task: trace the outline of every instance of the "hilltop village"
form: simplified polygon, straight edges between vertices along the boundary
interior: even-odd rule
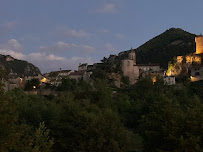
[[[175,58],[165,58],[165,62],[170,61],[166,69],[161,62],[151,62],[140,62],[140,54],[139,49],[144,54],[144,50],[151,52],[158,50],[150,42],[150,47],[132,49],[121,52],[117,55],[111,55],[107,58],[103,58],[100,63],[95,63],[89,66],[87,63],[79,64],[77,70],[75,71],[61,69],[47,73],[41,74],[40,70],[29,62],[17,60],[10,56],[0,55],[0,61],[1,65],[0,72],[0,77],[4,85],[0,82],[0,125],[2,129],[0,129],[1,140],[0,145],[0,151],[17,151],[62,152],[71,151],[76,152],[80,151],[101,152],[154,152],[161,151],[202,152],[203,148],[203,101],[203,96],[202,92],[203,84],[203,66],[202,62],[203,50],[203,36],[193,37],[188,41],[181,39],[174,38],[163,46],[163,50],[160,54],[154,53],[152,57],[157,56],[163,56],[166,54]],[[182,50],[188,47],[192,48],[190,53],[175,52],[175,48]]]
[[[11,90],[15,88],[24,88],[27,82],[33,79],[39,79],[41,88],[46,85],[59,87],[61,84],[63,78],[67,78],[74,79],[78,82],[81,80],[83,80],[91,82],[91,79],[94,72],[105,64],[110,64],[110,69],[116,69],[117,67],[121,68],[115,72],[115,70],[109,72],[107,78],[113,80],[115,86],[119,88],[123,86],[122,78],[127,76],[130,85],[134,84],[143,77],[150,76],[153,82],[156,82],[156,78],[159,77],[164,79],[165,84],[172,85],[176,83],[176,79],[185,76],[185,77],[189,76],[191,82],[198,81],[203,79],[203,66],[202,62],[203,52],[203,36],[195,36],[196,48],[196,53],[190,54],[183,56],[177,56],[173,61],[169,63],[168,69],[162,69],[159,64],[154,63],[142,64],[136,64],[136,50],[132,49],[124,53],[128,55],[123,56],[123,52],[119,53],[118,56],[114,55],[110,55],[108,59],[102,60],[102,63],[96,63],[92,65],[88,65],[87,63],[79,64],[77,71],[65,70],[60,69],[59,71],[54,71],[49,73],[41,74],[39,73],[34,75],[25,75],[27,76],[22,75],[20,76],[16,73],[11,71],[7,76],[7,79],[3,79],[4,87],[5,91]],[[6,62],[11,62],[14,60],[11,56],[6,56]],[[122,56],[121,60],[116,64],[116,57],[119,57]],[[45,90],[47,91],[41,91],[42,94],[49,94],[52,92]],[[33,86],[34,93],[37,94],[39,91]],[[2,64],[0,69],[6,69]]]

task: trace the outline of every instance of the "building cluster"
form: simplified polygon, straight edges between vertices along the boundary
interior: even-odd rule
[[[196,46],[196,53],[184,56],[177,56],[175,64],[170,66],[166,74],[160,67],[159,64],[150,63],[148,64],[136,64],[136,55],[133,49],[128,53],[128,57],[125,59],[123,59],[121,64],[123,75],[129,77],[129,83],[134,84],[141,78],[146,77],[144,76],[150,75],[154,83],[158,76],[163,78],[166,84],[171,85],[175,84],[175,78],[182,74],[189,74],[192,81],[196,81],[203,80],[203,36],[199,36],[195,38]],[[61,80],[67,77],[71,79],[75,79],[77,81],[84,80],[89,81],[93,71],[99,63],[96,63],[92,65],[89,65],[86,63],[83,64],[79,64],[78,70],[73,72],[70,70],[64,70],[54,71],[49,73],[45,73],[44,75],[40,74],[33,76],[20,76],[16,73],[11,72],[7,75],[7,79],[2,79],[4,86],[5,91],[11,90],[14,88],[23,88],[27,82],[33,79],[40,79],[41,85],[48,84],[54,86],[58,86],[62,83]],[[121,77],[116,75],[111,74],[108,76],[116,81],[116,86],[120,87]],[[112,54],[108,59],[113,62],[116,56]],[[12,58],[7,58],[6,61],[12,60]],[[0,64],[0,68],[4,69],[4,67]]]
[[[144,77],[148,75],[150,75],[154,83],[155,81],[156,83],[156,79],[159,75],[159,77],[163,77],[164,81],[169,85],[175,84],[175,77],[171,76],[164,76],[164,71],[161,69],[159,64],[150,64],[152,63],[146,64],[136,64],[136,55],[133,49],[132,48],[128,55],[128,58],[122,60],[122,67],[123,75],[129,77],[129,80],[130,84],[135,84],[139,79]]]
[[[195,53],[183,56],[177,56],[176,61],[174,64],[169,65],[168,71],[166,72],[163,71],[158,64],[136,64],[136,56],[135,52],[131,49],[130,53],[128,54],[128,58],[122,60],[122,67],[123,75],[129,77],[130,84],[134,84],[141,78],[147,76],[145,75],[150,75],[154,83],[156,80],[157,76],[162,77],[163,77],[165,83],[169,85],[171,85],[175,84],[175,79],[180,77],[183,76],[187,76],[189,75],[192,82],[195,81],[203,80],[203,36],[197,36],[196,38],[195,36],[196,47],[196,51]]]
[[[92,70],[95,69],[96,65],[97,65],[96,63],[93,65],[89,65],[86,63],[84,64],[79,64],[78,69],[78,71],[71,72],[73,71],[69,70],[62,70],[50,72],[51,73],[40,74],[33,76],[20,76],[16,73],[11,72],[7,75],[6,79],[4,78],[3,77],[2,81],[4,85],[4,90],[7,91],[11,90],[15,88],[24,88],[25,84],[29,81],[33,79],[39,79],[40,83],[40,85],[49,84],[49,85],[58,87],[62,82],[60,81],[64,78],[67,78],[74,79],[77,81],[84,80],[88,81],[89,80],[92,73]],[[0,67],[1,68],[4,70],[4,68],[1,64]],[[34,89],[34,86],[33,87]]]
[[[178,77],[184,75],[189,75],[191,79],[192,82],[195,81],[203,80],[203,36],[197,36],[196,38],[195,36],[196,47],[196,51],[195,53],[183,56],[177,56],[176,61],[173,66],[172,64],[171,67],[169,67],[167,74],[169,76],[173,76]]]

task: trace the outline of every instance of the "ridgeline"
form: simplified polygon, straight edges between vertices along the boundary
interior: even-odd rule
[[[2,65],[6,72],[6,74],[8,74],[12,72],[13,73],[15,73],[19,76],[33,76],[37,75],[41,73],[39,69],[37,67],[30,63],[26,61],[20,60],[18,60],[8,55],[1,55],[0,53],[0,65]]]
[[[172,58],[180,55],[184,55],[195,52],[195,37],[196,35],[185,31],[179,28],[172,28],[168,30],[167,30],[163,33],[155,37],[148,41],[147,42],[136,49],[135,50],[136,54],[137,64],[141,64],[158,63],[162,68],[166,69],[169,61],[173,60],[174,59]],[[125,52],[118,53],[121,55],[126,58],[128,51],[123,51]]]

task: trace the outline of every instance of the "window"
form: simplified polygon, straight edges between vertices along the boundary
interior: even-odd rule
[[[127,65],[128,66],[130,66],[130,62],[128,60]]]
[[[195,76],[199,76],[201,74],[199,72],[195,72]]]

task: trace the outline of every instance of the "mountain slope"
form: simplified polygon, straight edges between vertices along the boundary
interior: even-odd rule
[[[17,73],[18,76],[32,76],[37,75],[41,73],[39,69],[37,67],[30,63],[26,61],[20,60],[18,60],[8,55],[1,55],[0,53],[0,65],[1,65],[5,68],[6,72],[6,74],[9,74],[10,72]]]
[[[172,28],[168,30],[167,30],[163,33],[150,40],[136,49],[137,61],[138,65],[140,63],[159,63],[161,67],[166,68],[167,68],[168,62],[172,60],[174,56],[175,57],[179,55],[184,55],[195,52],[195,34],[192,34],[183,30],[179,28]]]

